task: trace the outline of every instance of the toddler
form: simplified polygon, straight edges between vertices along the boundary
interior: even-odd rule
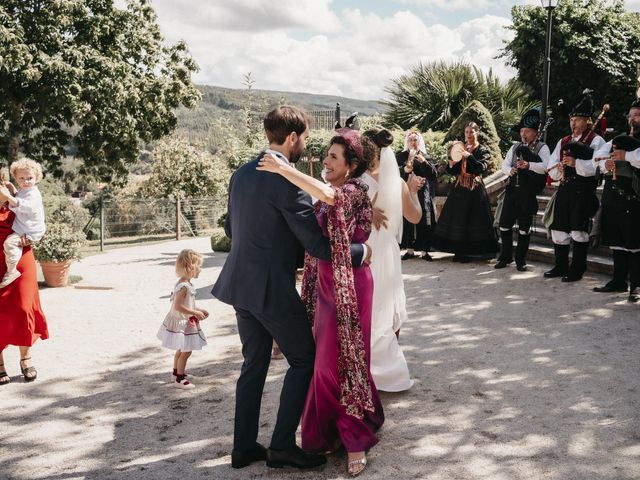
[[[199,321],[208,317],[209,313],[205,310],[195,306],[196,290],[191,283],[192,279],[197,278],[201,270],[203,259],[201,255],[193,250],[185,249],[180,252],[176,261],[175,270],[179,279],[171,295],[172,305],[159,330],[157,336],[162,341],[162,346],[176,351],[174,356],[172,381],[175,387],[183,389],[191,389],[196,386],[188,380],[185,370],[187,361],[193,350],[201,350],[203,346],[207,344],[205,336],[200,327]]]
[[[11,164],[10,172],[19,187],[15,195],[4,183],[0,184],[0,194],[8,198],[9,208],[16,214],[12,227],[13,233],[8,236],[4,243],[4,250],[6,266],[6,272],[0,283],[0,289],[7,286],[22,275],[16,268],[22,255],[24,239],[30,242],[40,241],[45,232],[45,218],[42,197],[37,185],[42,179],[42,169],[40,165],[31,159],[23,158]]]

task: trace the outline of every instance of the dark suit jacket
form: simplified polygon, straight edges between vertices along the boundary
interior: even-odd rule
[[[304,308],[295,286],[296,261],[302,248],[315,257],[330,261],[331,253],[329,239],[323,236],[316,219],[310,197],[280,175],[256,170],[258,159],[239,167],[230,180],[227,218],[224,229],[232,241],[231,251],[211,293],[222,302],[256,313],[273,313],[304,314]],[[361,264],[363,250],[362,245],[352,245],[353,264]]]

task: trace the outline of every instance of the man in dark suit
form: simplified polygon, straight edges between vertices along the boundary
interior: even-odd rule
[[[294,466],[300,468],[316,467],[327,462],[323,456],[305,453],[295,444],[295,436],[313,371],[315,347],[311,329],[303,304],[295,287],[296,261],[302,248],[315,257],[329,261],[331,255],[329,239],[324,237],[316,220],[310,197],[279,175],[270,175],[256,170],[258,159],[239,167],[231,178],[225,231],[232,240],[232,248],[212,292],[217,299],[234,306],[244,361],[237,384],[232,467],[241,468],[253,462],[266,459],[269,467]],[[280,106],[268,113],[263,122],[269,142],[268,152],[293,164],[297,161],[305,147],[309,132],[307,115],[296,107]],[[257,442],[260,405],[269,364],[273,339],[278,343],[290,366],[283,383],[276,423],[268,451]],[[361,264],[366,248],[362,245],[351,245],[353,264]]]

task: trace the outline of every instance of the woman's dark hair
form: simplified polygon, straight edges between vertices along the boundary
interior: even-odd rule
[[[386,147],[390,146],[394,140],[393,136],[390,131],[383,128],[376,128],[378,127],[367,130],[362,134],[368,138],[380,149]]]
[[[359,135],[363,151],[363,157],[361,160],[345,138],[339,135],[335,135],[329,142],[329,147],[335,144],[342,145],[344,148],[344,155],[346,163],[349,167],[356,165],[355,169],[351,172],[350,177],[355,178],[359,177],[368,170],[370,163],[376,158],[377,150],[376,145],[367,137],[363,135]]]

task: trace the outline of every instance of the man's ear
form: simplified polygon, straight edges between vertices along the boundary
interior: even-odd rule
[[[296,144],[298,140],[298,134],[294,131],[287,136],[287,140],[289,141],[290,146],[292,146]]]

